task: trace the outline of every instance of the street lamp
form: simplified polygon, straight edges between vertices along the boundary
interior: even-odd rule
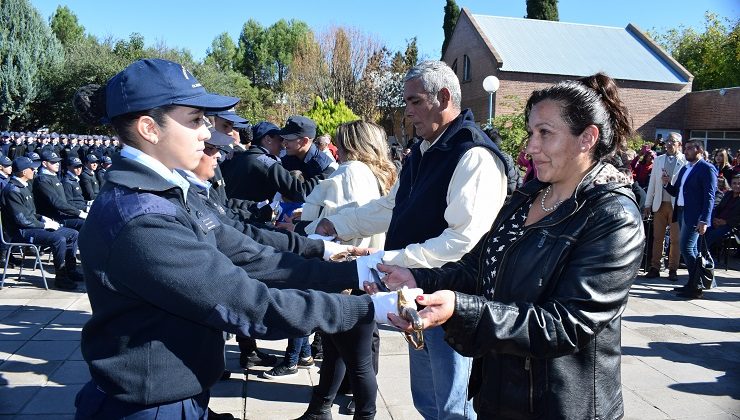
[[[485,91],[489,93],[489,113],[488,126],[492,128],[493,110],[493,95],[498,89],[500,85],[500,80],[495,76],[491,75],[486,77],[483,81],[483,87]]]

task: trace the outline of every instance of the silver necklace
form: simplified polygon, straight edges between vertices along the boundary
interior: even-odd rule
[[[562,204],[564,200],[557,201],[557,202],[553,204],[553,206],[549,208],[545,206],[545,202],[547,198],[551,191],[552,187],[550,184],[546,189],[540,201],[542,210],[547,213],[551,212],[561,205]]]

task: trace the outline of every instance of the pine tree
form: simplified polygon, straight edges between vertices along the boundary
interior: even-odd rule
[[[559,21],[558,9],[557,4],[558,0],[526,0],[527,14],[526,18],[531,19]]]
[[[444,33],[444,39],[441,51],[443,57],[447,47],[451,38],[453,31],[458,19],[460,14],[460,10],[458,6],[454,0],[446,0],[446,4],[444,8],[444,19],[442,28]]]
[[[37,11],[28,0],[2,0],[0,4],[0,129],[8,129],[11,125],[19,125],[24,123],[18,119],[26,114],[29,106],[38,95],[41,70],[50,66],[57,65],[63,58],[63,50],[59,41]]]
[[[65,47],[81,39],[84,34],[84,28],[78,22],[77,16],[66,6],[58,6],[54,14],[50,19],[50,26],[52,31],[59,40]]]

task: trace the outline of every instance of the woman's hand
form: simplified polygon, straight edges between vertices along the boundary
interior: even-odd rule
[[[423,329],[429,329],[443,324],[453,315],[455,306],[455,292],[448,290],[442,290],[434,293],[421,295],[416,298],[416,302],[421,305],[426,307],[417,313],[422,319]],[[399,316],[392,314],[388,314],[388,318],[391,324],[404,331],[412,332],[413,328],[409,322]]]

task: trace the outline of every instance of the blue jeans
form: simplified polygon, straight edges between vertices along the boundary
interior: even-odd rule
[[[686,286],[696,289],[697,287],[696,279],[694,277],[694,267],[696,262],[696,258],[698,254],[698,244],[699,234],[696,229],[696,224],[692,223],[686,223],[683,219],[683,209],[679,206],[677,215],[680,231],[680,237],[679,244],[680,250],[688,271],[689,276],[689,280]]]
[[[283,363],[288,366],[296,366],[298,362],[299,358],[306,358],[311,356],[311,348],[308,339],[308,335],[303,337],[293,338],[288,339],[288,344],[285,353],[285,358]]]
[[[472,367],[472,359],[462,356],[453,350],[444,340],[444,331],[440,326],[423,331],[425,346],[423,350],[416,350],[409,346],[411,389],[414,406],[426,420],[439,419],[477,419],[473,408],[472,401],[467,398],[468,383]]]

